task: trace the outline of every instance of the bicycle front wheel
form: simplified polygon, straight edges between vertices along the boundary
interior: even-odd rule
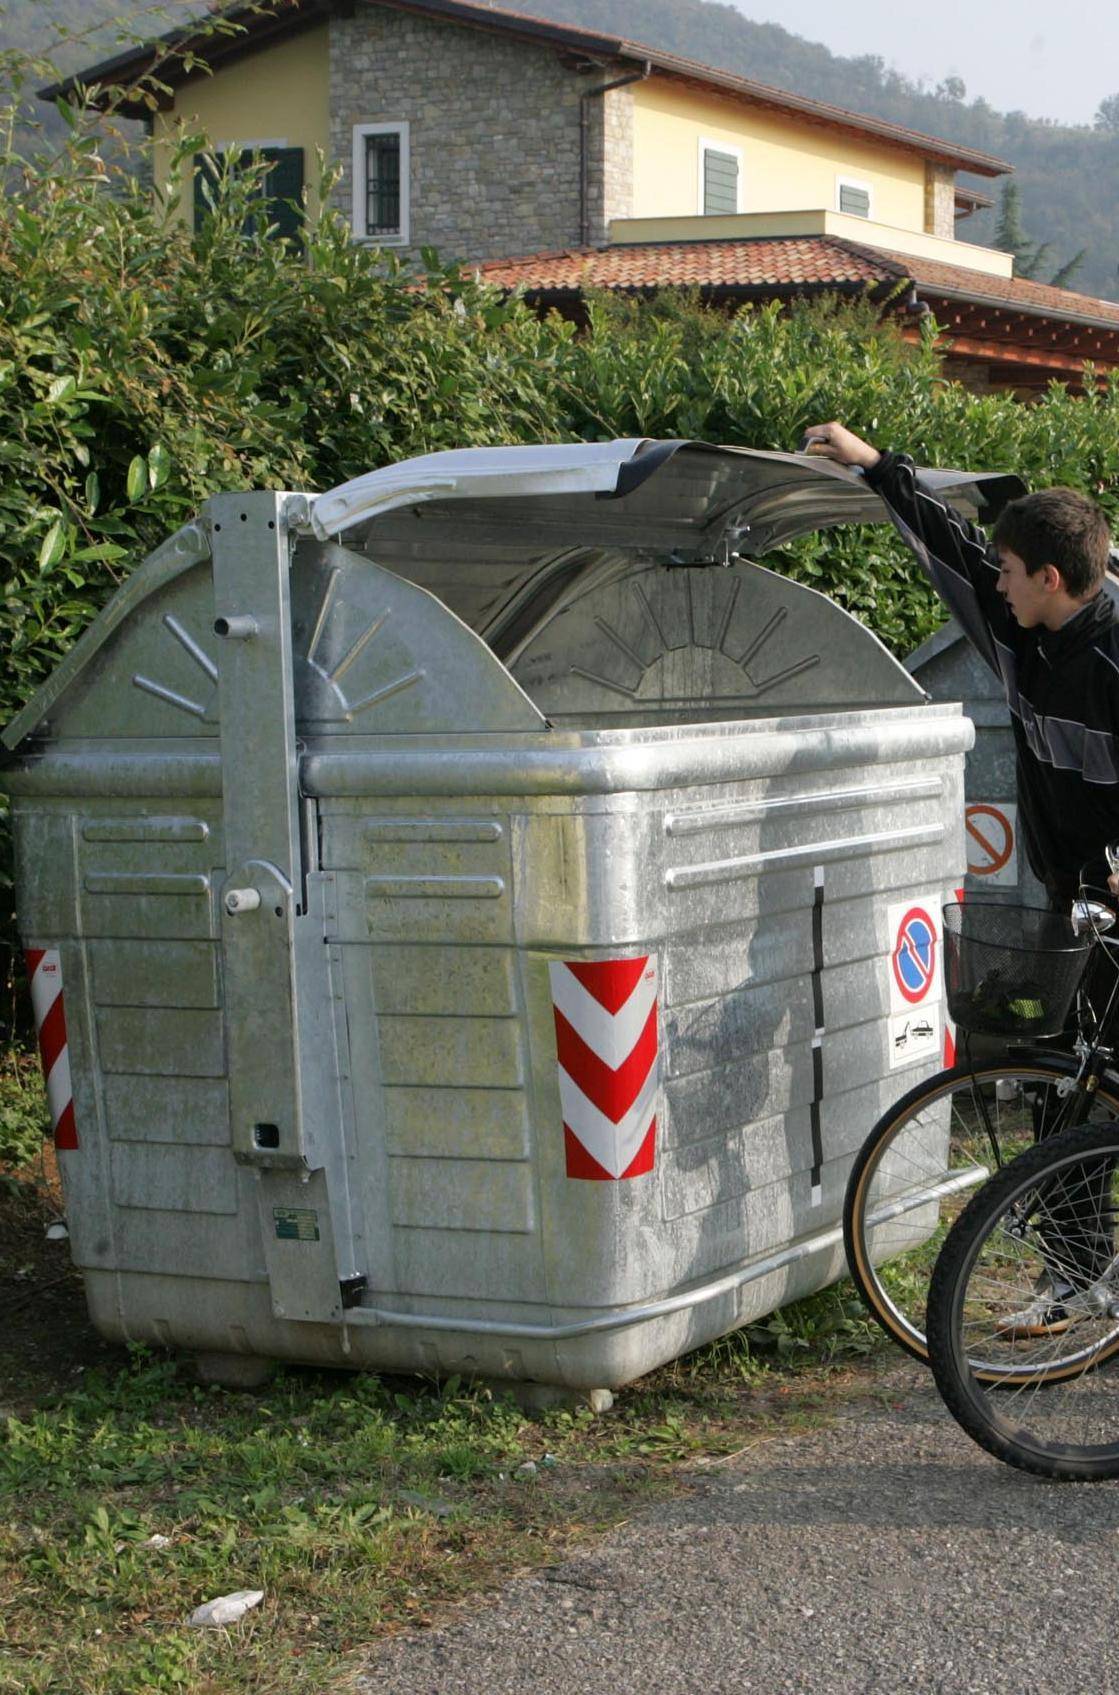
[[[930,1283],[927,1339],[936,1383],[950,1412],[973,1439],[1001,1460],[1034,1474],[1061,1480],[1098,1480],[1119,1476],[1119,1265],[1114,1240],[1119,1194],[1119,1123],[1070,1129],[1031,1148],[1001,1170],[968,1204],[948,1235]]]
[[[1018,1062],[1007,1058],[980,1065],[958,1065],[916,1085],[877,1122],[856,1158],[848,1183],[844,1209],[844,1239],[850,1273],[873,1316],[893,1340],[920,1361],[927,1361],[926,1309],[933,1264],[948,1231],[977,1188],[1006,1161],[1033,1144],[1037,1136],[1057,1134],[1072,1113],[1083,1114],[1085,1098],[1076,1088],[1074,1062],[1054,1059]],[[1102,1085],[1091,1098],[1086,1122],[1106,1122],[1119,1117],[1119,1095]]]

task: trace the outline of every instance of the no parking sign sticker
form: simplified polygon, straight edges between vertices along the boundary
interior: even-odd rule
[[[939,895],[932,894],[893,904],[887,909],[887,932],[889,940],[888,973],[890,1012],[888,1023],[889,1066],[891,1070],[941,1055],[942,948],[941,903]]]
[[[972,877],[983,878],[986,886],[1016,886],[1018,879],[1017,848],[1017,805],[1000,801],[999,803],[973,802],[965,807],[965,828],[968,872]]]

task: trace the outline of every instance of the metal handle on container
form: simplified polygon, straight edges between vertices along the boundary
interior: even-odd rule
[[[226,892],[224,899],[225,909],[231,916],[257,910],[261,905],[261,894],[257,889],[249,887],[231,889]]]

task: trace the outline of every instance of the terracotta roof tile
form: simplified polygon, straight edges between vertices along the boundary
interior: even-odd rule
[[[482,279],[504,288],[522,287],[533,293],[577,293],[586,288],[637,290],[674,286],[778,291],[792,287],[841,288],[867,287],[909,279],[930,296],[1002,305],[1009,309],[1119,329],[1119,304],[1020,278],[1007,278],[944,262],[866,247],[838,237],[818,236],[637,244],[599,249],[578,248],[485,262],[476,267]]]
[[[907,271],[912,280],[930,294],[942,289],[947,296],[963,295],[970,299],[993,301],[1018,310],[1048,313],[1064,317],[1083,317],[1119,329],[1119,303],[1082,295],[1071,290],[1057,288],[1025,278],[1005,278],[932,260],[891,253],[881,255]]]
[[[601,249],[579,248],[486,262],[476,267],[484,280],[505,288],[522,286],[534,292],[577,292],[585,288],[645,289],[663,286],[691,286],[757,288],[795,283],[807,286],[858,286],[895,280],[906,272],[894,257],[878,256],[826,236],[617,246]]]

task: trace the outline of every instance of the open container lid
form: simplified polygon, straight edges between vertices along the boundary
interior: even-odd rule
[[[886,506],[859,474],[816,456],[716,446],[700,442],[630,438],[610,442],[470,449],[427,455],[363,475],[313,500],[311,525],[319,538],[336,538],[437,595],[501,655],[524,636],[607,553],[644,556],[655,562],[685,566],[729,563],[736,555],[754,559],[805,534],[842,524],[886,521]],[[978,520],[990,518],[1025,488],[1015,475],[922,470],[922,481]]]
[[[625,439],[611,442],[469,449],[422,456],[363,475],[323,495],[305,497],[303,530],[320,542],[339,537],[350,554],[362,554],[433,594],[484,640],[496,656],[508,665],[554,612],[613,561],[701,567],[759,555],[808,532],[845,523],[886,521],[886,506],[859,475],[820,458],[672,440]],[[31,734],[110,639],[148,600],[208,557],[206,525],[195,523],[171,536],[137,568],[0,738],[10,751]],[[1013,476],[925,470],[922,480],[971,514],[988,518],[1024,486]]]

